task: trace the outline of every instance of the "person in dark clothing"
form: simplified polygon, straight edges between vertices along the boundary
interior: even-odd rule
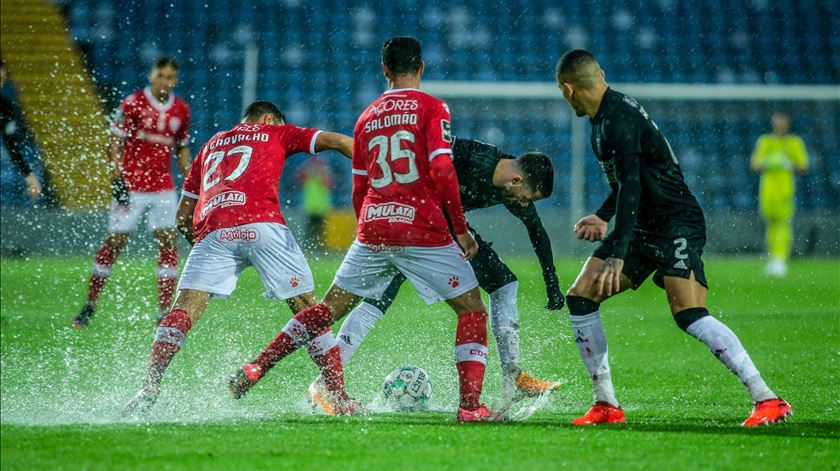
[[[14,102],[0,95],[0,133],[2,137],[3,145],[7,148],[11,161],[24,177],[28,196],[33,200],[40,198],[42,190],[40,182],[32,170],[24,155],[24,150],[26,137],[21,123],[19,110]],[[0,88],[4,87],[7,77],[6,62],[0,61]]]
[[[625,422],[625,418],[614,392],[608,362],[607,342],[599,311],[600,303],[629,288],[637,289],[649,275],[654,274],[654,282],[665,290],[673,317],[679,327],[708,346],[714,355],[734,373],[746,387],[755,405],[744,426],[753,426],[781,421],[791,414],[791,406],[770,390],[737,337],[728,327],[710,315],[706,306],[707,283],[702,258],[706,235],[703,211],[685,183],[679,164],[669,143],[644,108],[634,99],[610,88],[595,57],[588,51],[577,49],[565,53],[556,65],[557,86],[579,117],[588,116],[592,125],[591,145],[611,188],[608,198],[596,212],[579,220],[573,229],[578,239],[601,242],[568,292],[567,297],[574,338],[593,385],[595,403],[585,415],[572,421],[576,425]],[[613,232],[607,233],[608,221],[615,217]]]

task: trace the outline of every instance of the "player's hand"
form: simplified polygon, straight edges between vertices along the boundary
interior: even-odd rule
[[[468,229],[465,233],[456,235],[457,241],[463,252],[462,258],[466,260],[470,260],[476,256],[478,249],[478,245],[472,233]]]
[[[565,295],[559,290],[553,290],[548,293],[548,302],[546,306],[546,310],[560,310],[564,307],[565,303]]]
[[[598,295],[608,297],[620,291],[620,277],[623,269],[624,259],[609,257],[604,261],[603,265],[599,268],[593,281],[593,285],[597,286]]]
[[[608,223],[596,215],[592,214],[582,218],[574,225],[574,232],[577,238],[581,240],[587,240],[591,242],[603,240],[607,233]]]
[[[111,187],[112,191],[112,197],[119,205],[124,206],[128,206],[130,203],[130,195],[124,180],[121,178],[113,178]]]
[[[27,194],[32,200],[36,200],[40,198],[42,192],[42,188],[40,183],[37,177],[32,173],[31,173],[25,177],[25,181],[27,186]]]

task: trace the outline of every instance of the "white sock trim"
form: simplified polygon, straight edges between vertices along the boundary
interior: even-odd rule
[[[456,363],[459,363],[467,361],[474,361],[486,364],[488,352],[487,346],[477,343],[464,343],[466,344],[457,345],[455,349],[455,359]]]

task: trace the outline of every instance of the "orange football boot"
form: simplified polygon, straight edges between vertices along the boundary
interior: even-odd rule
[[[741,425],[745,427],[753,427],[761,425],[766,425],[786,421],[787,417],[792,415],[792,408],[787,402],[780,398],[776,398],[757,402],[754,406],[750,415]]]
[[[617,407],[607,402],[601,401],[596,401],[586,414],[572,421],[573,425],[583,426],[588,425],[621,423],[625,423],[625,416],[621,407]]]

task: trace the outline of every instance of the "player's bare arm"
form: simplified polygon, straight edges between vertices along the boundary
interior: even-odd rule
[[[194,244],[195,240],[195,235],[193,231],[193,217],[198,200],[188,196],[182,196],[179,203],[176,215],[176,222],[178,230],[183,234],[186,239],[190,244]]]
[[[348,158],[352,158],[353,140],[351,137],[338,133],[323,131],[317,135],[315,146],[315,151],[318,152],[325,150],[335,150],[341,153]]]
[[[603,240],[606,235],[608,226],[608,222],[600,218],[598,215],[593,214],[581,218],[574,226],[574,232],[577,238],[581,240],[586,240],[592,242]]]

